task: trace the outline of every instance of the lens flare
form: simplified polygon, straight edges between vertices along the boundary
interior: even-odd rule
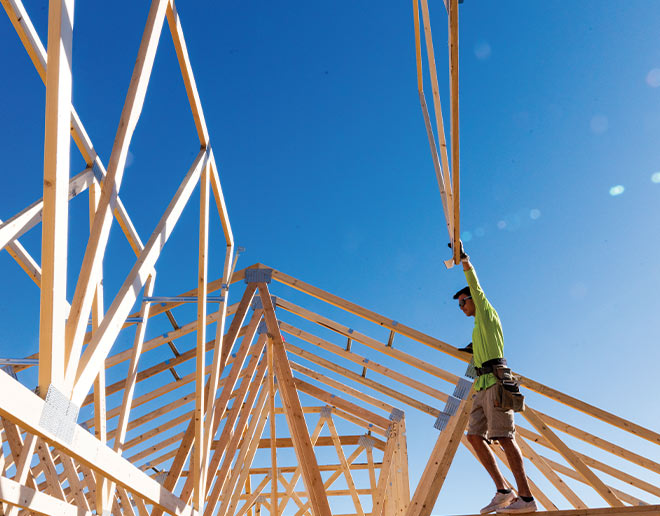
[[[647,84],[651,87],[656,88],[660,86],[660,69],[656,68],[652,68],[648,73],[646,79]]]
[[[618,196],[624,193],[625,189],[624,186],[620,185],[615,185],[610,188],[609,193],[612,196]]]
[[[536,220],[540,218],[541,214],[540,210],[538,209],[531,209],[529,215],[532,220]]]
[[[654,183],[660,183],[660,172],[655,172],[651,177],[651,181]]]

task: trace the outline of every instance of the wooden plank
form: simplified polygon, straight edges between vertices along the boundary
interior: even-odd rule
[[[66,327],[66,350],[68,357],[66,368],[67,377],[78,379],[77,371],[88,317],[90,312],[95,287],[100,277],[100,272],[112,222],[111,200],[119,193],[125,166],[129,145],[142,108],[157,48],[168,0],[153,0],[149,12],[146,24],[117,131],[102,188],[101,197],[90,238],[85,252]],[[83,382],[87,392],[93,381],[94,373],[92,380]],[[72,381],[67,381],[68,390],[74,387]],[[78,393],[76,405],[80,405],[81,397]],[[149,264],[149,273],[154,264]],[[68,116],[66,121],[67,127],[69,122]],[[106,333],[102,328],[100,334]]]
[[[338,467],[334,472],[324,483],[324,487],[326,490],[340,477],[342,473],[341,467]],[[358,447],[347,459],[350,466],[357,458],[361,454],[364,449],[362,446],[358,446]],[[296,514],[296,516],[301,516],[310,506],[309,500]]]
[[[59,458],[61,463],[62,463],[66,479],[68,480],[70,489],[70,496],[78,507],[82,508],[86,511],[90,511],[90,507],[87,498],[83,492],[84,486],[80,479],[79,474],[73,461],[69,456],[60,453]]]
[[[25,387],[0,370],[0,392],[4,392],[0,399],[0,416],[15,422],[19,421],[27,431],[35,434],[54,446],[59,450],[94,470],[99,472],[171,514],[180,515],[190,515],[192,509],[175,496],[110,449],[102,444],[87,431],[76,425],[74,430],[73,439],[70,445],[41,427],[39,421],[45,402]]]
[[[242,369],[251,348],[251,342],[256,333],[259,321],[261,318],[261,311],[255,311],[248,325],[245,336],[237,353],[236,358],[224,383],[223,389],[217,401],[214,417],[215,424],[212,433],[213,435],[217,431],[220,422],[226,413],[229,401],[237,381],[241,375]],[[182,448],[175,461],[176,468],[172,467],[167,477],[172,479],[166,481],[165,486],[171,486],[174,490],[175,482],[175,475],[180,473],[185,462],[185,449]],[[265,343],[265,339],[258,339],[257,345],[253,354],[259,357]],[[189,477],[183,487],[182,496],[185,500],[189,495],[191,486]],[[213,474],[209,473],[208,481],[213,478],[215,471],[214,469],[215,463],[208,465],[209,471],[213,471]],[[245,293],[244,299],[251,298],[251,294]],[[189,435],[191,426],[185,434]]]
[[[207,127],[191,65],[185,40],[178,13],[174,1],[168,2],[167,19],[183,79],[198,135],[202,148],[207,148],[209,141],[209,136]]]
[[[0,475],[0,500],[38,514],[57,516],[92,516],[91,512],[87,511],[80,507],[75,506],[51,496],[32,489]]]
[[[138,366],[143,347],[149,311],[151,304],[150,302],[143,302],[140,312],[140,316],[143,320],[138,324],[134,340],[131,359],[126,378],[117,428],[114,435],[114,443],[113,448],[117,453],[122,454],[123,446],[127,430],[135,388],[138,375]],[[151,274],[148,278],[144,288],[143,296],[146,297],[152,296],[155,285],[155,275]]]
[[[294,361],[290,360],[292,370],[300,373],[336,389],[354,398],[368,403],[391,414],[391,412],[394,406],[384,402],[377,398],[363,393],[360,391],[344,384],[306,367]]]
[[[398,437],[399,441],[397,451],[399,458],[399,467],[401,468],[400,479],[402,494],[402,513],[405,514],[411,498],[410,493],[409,470],[408,471],[409,464],[407,448],[407,440],[405,418],[402,418],[399,424],[399,428]]]
[[[473,387],[467,397],[461,403],[456,413],[438,439],[406,512],[406,516],[429,516],[432,511],[466,427],[472,405]]]
[[[69,129],[72,83],[72,51],[74,0],[57,0],[49,3],[48,30],[48,68],[46,74],[46,109],[45,122],[42,243],[41,251],[42,269],[40,296],[39,350],[40,356],[38,382],[41,395],[45,397],[50,384],[62,390],[64,383],[66,353],[64,345],[67,266],[68,228],[68,194],[70,159],[70,142]]]
[[[449,49],[450,83],[450,136],[451,140],[452,174],[453,229],[452,244],[454,263],[459,265],[461,250],[459,243],[460,239],[460,184],[459,121],[459,17],[458,0],[448,0]]]
[[[43,199],[39,199],[19,212],[4,222],[0,221],[0,249],[5,248],[9,243],[14,242],[21,236],[41,222],[43,217]],[[90,185],[94,183],[94,175],[91,168],[88,167],[81,172],[70,178],[68,186],[68,200],[72,199],[79,194],[85,191]]]
[[[429,144],[436,177],[440,191],[443,209],[450,240],[451,240],[452,230],[451,226],[453,219],[451,215],[451,207],[448,200],[449,197],[447,189],[450,191],[451,185],[445,185],[442,166],[439,158],[432,126],[424,92],[423,83],[421,44],[419,13],[419,0],[413,0],[413,11],[415,42],[418,93]]]
[[[579,497],[554,471],[538,453],[518,434],[516,440],[520,447],[522,454],[530,460],[537,468],[563,496],[574,508],[581,509],[587,508],[587,506]]]
[[[280,331],[268,287],[265,283],[258,283],[259,292],[264,310],[264,315],[268,329],[269,337],[273,340],[274,359],[280,395],[291,435],[294,440],[296,455],[303,468],[303,480],[309,493],[313,513],[317,516],[331,516],[331,512],[309,434],[289,363],[287,358],[284,343]]]
[[[2,0],[2,4],[11,20],[42,81],[46,83],[46,68],[47,56],[46,51],[20,0]],[[103,175],[105,175],[105,168],[100,160],[84,127],[72,104],[71,109],[71,134],[83,157],[88,166],[96,165]],[[121,200],[114,194],[111,202],[116,217],[131,247],[137,255],[142,251],[143,245]]]
[[[296,378],[294,384],[297,389],[324,402],[333,407],[336,407],[349,412],[385,430],[390,427],[390,421],[387,419],[341,398],[301,380]]]
[[[654,461],[648,458],[635,453],[627,449],[610,442],[546,414],[536,410],[537,415],[539,415],[547,425],[570,435],[599,448],[647,469],[656,473],[660,474],[660,463]]]
[[[281,330],[319,347],[332,352],[362,366],[367,369],[375,371],[386,377],[399,382],[445,401],[449,397],[444,393],[421,383],[369,359],[348,351],[341,347],[335,345],[286,323],[282,321]],[[346,375],[361,383],[377,385],[377,390],[383,394],[403,402],[419,410],[437,417],[440,410],[408,396],[402,394],[397,390],[375,382],[367,382],[363,376],[361,381],[355,375],[348,373],[342,368]],[[297,347],[295,353],[306,358],[313,354],[305,351]],[[294,346],[287,343],[287,349],[293,351]],[[326,365],[334,363],[329,361],[323,361]],[[331,364],[328,369],[334,369]]]
[[[46,481],[46,487],[52,496],[62,500],[66,501],[66,497],[59,479],[51,452],[48,444],[42,438],[37,438],[37,442],[35,451],[38,456],[42,466],[42,470],[45,475]]]
[[[205,322],[207,317],[209,230],[209,164],[205,163],[200,180],[199,242],[198,251],[198,281],[196,351],[195,407],[194,416],[195,445],[192,451],[192,467],[194,483],[193,496],[193,507],[198,511],[203,510],[205,494],[206,476],[206,466],[205,459],[207,445],[204,433],[204,419],[206,404],[212,406],[215,399],[215,390],[209,390],[208,395],[208,400],[205,399],[206,380],[205,376],[206,362],[206,326]],[[176,41],[175,33],[178,27],[178,17],[172,2],[168,8],[168,13],[173,13],[175,28],[172,32]],[[181,39],[179,43],[185,45],[181,33]]]
[[[245,503],[241,508],[236,514],[236,516],[243,516],[255,505],[256,499],[260,496],[268,482],[271,481],[269,475],[266,475],[253,491],[249,493],[245,501]]]
[[[5,433],[5,437],[8,443],[10,451],[17,469],[17,471],[20,466],[21,474],[25,464],[29,465],[32,458],[31,453],[28,458],[28,451],[23,457],[23,453],[26,449],[18,427],[10,420],[2,416],[2,423]],[[25,475],[30,488],[37,489],[34,475],[30,472],[28,467],[28,471]],[[29,445],[33,450],[36,445],[36,440]]]
[[[224,197],[218,174],[218,169],[214,157],[213,149],[211,149],[210,161],[211,165],[211,184],[214,197],[221,221],[227,245],[233,248],[234,242],[233,235],[224,198]],[[232,282],[236,280],[232,276]]]
[[[528,405],[522,414],[535,429],[548,440],[555,449],[575,470],[583,476],[585,480],[610,506],[619,507],[624,505],[614,494],[584,463],[543,421]]]
[[[222,311],[225,304],[220,308],[216,332],[212,371],[208,381],[209,392],[217,391],[220,372],[225,369],[231,351],[239,334],[256,289],[248,286],[244,292],[226,336],[224,336],[224,322],[226,314]],[[206,455],[210,454],[211,441],[217,428],[215,421],[216,408],[227,400],[221,401],[212,396],[211,401],[206,408],[206,415],[205,432],[207,436],[204,446]],[[254,336],[254,330],[258,321],[254,321],[255,326],[253,326],[248,340],[252,340]],[[222,289],[225,295],[228,296],[228,289]],[[225,263],[225,273],[229,264]]]
[[[6,246],[7,251],[10,255],[26,273],[39,288],[41,287],[41,268],[34,258],[28,252],[19,241],[13,241]],[[67,304],[67,310],[69,309],[68,302]]]
[[[645,491],[654,495],[660,497],[660,487],[644,481],[632,475],[625,473],[602,462],[594,459],[584,454],[574,451],[575,455],[587,466],[599,470],[630,485]],[[550,449],[554,450],[554,446],[543,437],[533,432],[519,426],[518,431],[524,438],[537,443]],[[582,482],[587,483],[581,475],[579,475]],[[550,463],[547,457],[543,457],[546,462]]]
[[[393,347],[387,345],[362,333],[323,316],[294,304],[278,296],[276,302],[277,306],[326,328],[330,329],[354,341],[359,342],[377,351],[397,360],[414,367],[429,374],[442,379],[454,385],[458,382],[459,376],[453,373],[449,372]],[[446,401],[446,397],[441,400]],[[430,394],[435,396],[438,394]]]
[[[373,500],[372,516],[384,516],[387,506],[386,500],[387,496],[387,490],[392,472],[392,467],[394,460],[394,456],[397,445],[397,441],[398,424],[394,422],[391,427],[379,475],[376,490],[373,496]]]
[[[258,441],[261,436],[267,420],[267,410],[266,406],[268,395],[267,389],[263,389],[256,404],[254,414],[246,430],[244,445],[240,450],[235,462],[236,466],[232,468],[228,479],[223,487],[220,499],[220,507],[218,512],[218,516],[226,516],[231,514],[232,502],[234,502],[234,493],[241,490],[237,485],[244,467],[248,463],[246,469],[249,473],[249,465],[251,464],[253,456],[251,450],[256,448],[253,441]]]
[[[286,347],[287,351],[320,366],[337,373],[355,382],[370,388],[379,393],[399,401],[415,408],[425,413],[437,416],[441,411],[418,401],[417,400],[381,383],[365,377],[350,370],[340,366],[333,362],[320,357],[316,354],[306,350],[287,342]],[[376,402],[371,403],[368,395],[355,396],[376,406]],[[333,382],[325,377],[317,380],[329,385]],[[348,394],[348,389],[340,389],[342,390]],[[296,364],[295,368],[299,368]]]
[[[293,494],[296,485],[302,473],[302,467],[299,463],[296,467],[290,480],[288,486],[283,483],[286,492],[282,495],[283,500],[279,504],[277,510],[278,514],[282,514]],[[315,446],[318,441],[320,434],[326,423],[326,418],[321,417],[314,429],[310,437],[312,445]],[[279,472],[283,472],[282,468],[278,468],[278,479],[280,476]]]
[[[469,362],[471,356],[446,343],[415,330],[395,320],[386,318],[374,312],[321,289],[313,286],[300,280],[275,269],[272,269],[272,278],[279,282],[306,293],[316,298],[373,322],[381,326],[406,336],[466,362]],[[266,266],[260,264],[262,268]]]
[[[251,383],[247,399],[236,413],[238,421],[232,433],[232,425],[226,424],[218,442],[214,447],[215,452],[210,464],[209,470],[207,490],[209,490],[211,481],[215,476],[216,480],[207,498],[208,502],[207,507],[215,508],[221,495],[225,490],[225,485],[228,479],[235,454],[241,442],[241,438],[248,427],[249,418],[252,411],[258,412],[263,398],[266,394],[262,392],[257,401],[257,396],[264,380],[266,369],[265,360],[258,368],[254,379]],[[220,461],[224,453],[224,460],[220,468]]]
[[[119,421],[115,430],[113,446],[114,451],[121,455],[123,452],[123,447],[127,430],[135,388],[138,376],[138,365],[142,352],[151,303],[143,301],[139,316],[143,319],[137,326],[133,344],[131,360],[126,377],[119,417]],[[109,500],[114,499],[116,486],[114,483],[110,484],[104,480],[102,486],[101,491],[106,501],[103,506],[107,507]],[[145,285],[143,295],[145,297],[152,296],[155,284],[155,270],[148,278]],[[105,368],[101,368],[102,373],[97,377],[97,381],[101,376],[105,376]],[[124,494],[120,493],[120,499],[124,500]]]
[[[269,394],[269,422],[271,461],[271,466],[272,470],[271,477],[271,507],[278,507],[278,485],[277,462],[277,447],[275,399],[276,394],[274,368],[274,356],[272,339],[268,339],[267,346],[267,350],[268,378],[267,378]]]
[[[229,286],[232,267],[232,259],[233,245],[228,245],[226,249],[225,260],[222,279],[223,283],[220,291],[223,299],[218,308],[217,315],[217,319],[211,376],[209,378],[209,392],[213,392],[217,391],[221,367],[226,366],[222,362],[222,350],[227,346],[223,343],[225,334],[226,318],[228,313],[229,297]],[[206,409],[205,432],[207,441],[205,445],[205,455],[209,457],[211,444],[213,437],[214,418],[216,401],[214,397],[212,404],[211,402]]]
[[[104,366],[104,362],[128,314],[153,267],[161,251],[172,232],[199,179],[202,170],[206,165],[206,153],[201,150],[152,234],[142,253],[131,270],[110,307],[99,328],[92,338],[80,360],[73,391],[72,400],[76,405],[80,405],[90,388],[100,368]],[[98,214],[95,221],[99,218]]]
[[[350,468],[343,451],[342,444],[336,428],[331,417],[328,417],[326,423],[330,432],[333,443],[341,465],[352,500],[358,515],[364,516],[364,511],[360,502],[356,487],[352,477]]]
[[[25,485],[29,475],[32,481],[30,485],[35,486],[30,467],[37,443],[37,438],[32,434],[28,434],[15,466],[16,472],[15,471],[14,481],[22,485]],[[6,511],[6,516],[18,516],[20,506],[14,505]],[[15,427],[11,422],[4,420],[6,423]]]
[[[216,477],[216,485],[223,484],[226,477],[226,473],[216,475],[224,452],[226,461],[228,461],[226,471],[229,471],[229,456],[233,457],[236,448],[232,446],[233,441],[236,447],[241,443],[239,437],[247,424],[247,419],[264,377],[267,365],[265,361],[258,365],[258,356],[254,354],[247,367],[247,373],[241,383],[234,405],[235,409],[228,411],[228,416],[219,439],[213,443],[213,455],[209,463],[207,483],[207,492],[210,488],[212,481]],[[238,422],[235,432],[231,432],[237,420]],[[237,435],[235,440],[232,434]]]
[[[387,318],[372,311],[313,286],[273,268],[273,279],[347,311],[414,340],[466,362],[470,362],[471,356],[450,345],[394,320]],[[523,386],[538,393],[562,403],[656,444],[660,444],[660,434],[648,429],[542,384],[524,376],[515,374],[521,378]],[[259,264],[262,268],[267,266]]]
[[[436,65],[435,61],[433,43],[428,5],[427,0],[421,0],[422,15],[427,53],[427,57],[432,88],[432,94],[436,126],[438,133],[438,143],[442,165],[443,182],[445,187],[448,204],[448,209],[450,218],[453,214],[449,206],[453,207],[453,193],[450,186],[451,184],[450,170],[441,104],[439,90]],[[421,70],[421,60],[419,69]]]
[[[660,505],[647,505],[645,506],[630,507],[602,508],[576,509],[568,510],[546,511],[539,511],[534,513],[535,516],[647,516],[659,514],[660,509]],[[472,516],[480,516],[478,515],[469,515]]]

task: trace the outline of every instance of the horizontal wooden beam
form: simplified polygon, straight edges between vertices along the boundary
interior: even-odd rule
[[[29,432],[35,434],[59,450],[89,467],[103,476],[126,488],[152,504],[171,514],[179,516],[187,516],[192,514],[192,508],[126,460],[109,448],[80,426],[75,426],[72,440],[69,444],[41,426],[40,419],[46,403],[35,394],[4,372],[0,370],[0,390],[3,394],[0,398],[0,415],[20,425]]]
[[[570,510],[546,511],[533,512],[534,516],[648,516],[660,514],[660,505],[647,505],[645,506],[626,507],[604,508],[576,509]],[[481,516],[476,514],[471,516]]]
[[[68,516],[92,516],[91,512],[44,493],[41,493],[0,475],[0,501],[28,510],[34,513],[49,515]]]

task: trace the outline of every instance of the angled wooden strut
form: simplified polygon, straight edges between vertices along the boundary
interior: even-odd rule
[[[315,516],[331,516],[331,512],[312,445],[293,377],[286,353],[285,346],[279,328],[271,297],[266,283],[257,283],[264,311],[264,316],[267,326],[269,335],[273,343],[273,357],[278,385],[288,424],[293,440],[298,461],[302,465],[303,479],[309,493],[311,505]]]
[[[466,428],[472,404],[472,389],[466,398],[462,401],[447,427],[440,435],[437,440],[434,448],[407,510],[406,516],[429,516],[431,513],[450,467],[454,456]]]

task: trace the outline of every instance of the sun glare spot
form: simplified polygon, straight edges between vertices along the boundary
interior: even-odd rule
[[[625,190],[624,186],[620,185],[615,185],[610,188],[609,193],[612,196],[617,196],[623,194]]]
[[[529,215],[532,220],[536,220],[540,218],[541,214],[540,210],[538,209],[531,209]]]
[[[475,44],[474,49],[474,53],[478,60],[485,60],[489,58],[492,52],[489,43],[485,41],[480,41]]]
[[[651,177],[651,181],[654,183],[660,183],[660,172],[654,172]]]
[[[608,119],[605,115],[599,114],[593,116],[590,122],[590,128],[593,133],[597,134],[601,134],[607,131],[609,126]]]
[[[471,241],[473,237],[471,232],[470,231],[466,231],[461,234],[461,238],[463,242],[467,242]]]
[[[656,88],[660,86],[660,69],[658,68],[652,68],[648,73],[646,79],[647,84],[651,87]]]

